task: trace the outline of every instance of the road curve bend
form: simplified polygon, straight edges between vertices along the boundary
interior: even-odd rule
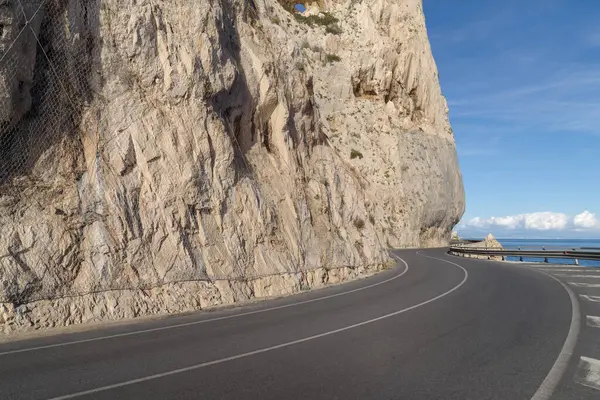
[[[561,284],[547,276],[525,268],[447,256],[444,249],[396,251],[397,267],[367,279],[287,298],[221,311],[198,313],[95,330],[0,344],[0,399],[291,399],[531,399],[542,384],[560,353],[571,323],[571,303]]]

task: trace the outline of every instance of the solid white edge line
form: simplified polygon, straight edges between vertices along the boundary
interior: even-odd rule
[[[568,285],[552,275],[536,269],[532,269],[551,278],[560,284],[570,297],[571,302],[572,314],[570,326],[567,337],[559,354],[554,364],[546,377],[534,395],[530,400],[547,400],[551,397],[563,376],[566,371],[578,340],[580,329],[580,306],[576,295]]]
[[[577,297],[573,290],[566,284],[554,276],[545,272],[539,268],[528,268],[551,278],[560,284],[570,297],[572,309],[572,316],[569,331],[562,348],[554,364],[546,377],[534,395],[530,400],[547,400],[551,397],[567,369],[568,365],[573,354],[579,336],[581,320],[580,309],[580,305]]]
[[[118,383],[62,396],[52,398],[48,400],[65,400],[105,391],[117,388],[131,385],[198,369],[263,353],[291,346],[323,337],[332,335],[379,321],[404,313],[425,305],[431,303],[448,295],[459,289],[468,280],[468,272],[460,265],[445,260],[439,259],[457,266],[465,273],[464,278],[458,285],[447,291],[433,298],[415,305],[382,316],[334,330],[311,336],[301,339],[284,343],[277,345],[221,359],[215,360],[178,369]],[[408,265],[405,261],[398,257],[406,266],[408,270]]]
[[[191,322],[164,326],[153,328],[91,338],[33,347],[0,352],[0,357],[3,356],[15,354],[67,346],[111,339],[137,335],[146,333],[162,331],[191,326],[212,322],[236,318],[283,309],[324,300],[333,298],[357,292],[378,286],[389,282],[399,278],[405,274],[409,268],[406,262],[391,252],[391,255],[403,263],[405,267],[401,273],[383,281],[348,291],[334,294],[317,298],[284,305],[267,308],[243,313]]]

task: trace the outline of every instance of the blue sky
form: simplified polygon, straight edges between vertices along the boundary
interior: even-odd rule
[[[472,236],[491,232],[500,237],[584,237],[600,238],[600,0],[423,0],[429,36],[439,71],[442,89],[448,101],[467,195],[467,211],[457,229],[462,236]]]

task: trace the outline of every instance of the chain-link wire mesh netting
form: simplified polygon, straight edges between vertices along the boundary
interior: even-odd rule
[[[41,202],[34,197],[28,198],[23,189],[29,188],[49,189],[58,177],[57,171],[43,170],[45,166],[53,163],[39,162],[42,158],[55,156],[49,150],[63,140],[65,149],[68,145],[77,146],[78,140],[73,140],[78,133],[79,117],[92,98],[91,69],[94,43],[90,27],[98,27],[98,0],[71,1],[67,0],[0,0],[0,195],[24,201]],[[8,254],[12,262],[4,262],[0,266],[5,269],[3,288],[8,298],[0,300],[18,304],[43,298],[51,297],[50,293],[57,294],[55,286],[47,283],[59,281],[57,274],[62,262],[66,262],[60,249],[50,250],[38,245],[36,251],[37,257],[24,254],[8,246]],[[37,163],[42,165],[41,170],[34,170]],[[66,18],[77,13],[79,18]],[[80,149],[73,149],[70,153],[76,154]],[[62,236],[68,236],[73,232],[64,232]],[[73,197],[77,197],[77,191],[73,190]],[[64,238],[51,238],[58,242]],[[52,192],[48,190],[47,196],[52,196]]]
[[[63,17],[68,12],[86,12],[86,7],[72,7],[77,3],[60,0],[0,0],[0,183],[6,191],[6,181],[28,175],[32,166],[48,147],[65,136],[74,133],[77,121],[76,117],[91,96],[88,79],[91,60],[88,50],[91,39],[81,27],[68,25]],[[98,17],[87,14],[84,19]],[[79,9],[66,10],[70,7]]]
[[[73,154],[81,153],[82,135],[88,135],[96,146],[96,157],[87,157],[90,166],[76,164],[85,162],[83,157],[74,156],[71,174],[76,175],[81,171],[94,171],[98,188],[122,180],[123,171],[117,171],[110,161],[111,153],[105,149],[120,149],[122,154],[127,153],[130,138],[120,134],[159,106],[147,102],[142,113],[139,108],[121,111],[118,116],[111,115],[111,99],[104,99],[99,88],[102,79],[94,68],[99,64],[100,14],[101,0],[0,0],[0,196],[13,193],[22,198],[20,191],[24,185],[35,186],[36,181],[45,187],[61,177],[59,171],[37,170],[40,158],[54,156],[47,150],[59,145],[73,147]],[[111,214],[111,208],[105,204],[104,193],[100,193],[93,198],[93,204],[80,204],[77,227],[63,231],[62,236],[50,239],[60,243],[66,237],[75,250],[36,248],[37,258],[9,254],[14,260],[14,279],[5,284],[4,292],[9,294],[0,300],[18,305],[38,300],[71,297],[116,290],[149,290],[166,284],[228,279],[245,281],[274,275],[295,274],[300,280],[308,271],[299,271],[303,245],[299,244],[297,253],[287,247],[288,259],[299,261],[293,271],[271,274],[259,274],[249,271],[242,261],[243,257],[230,249],[218,257],[232,261],[233,270],[227,273],[208,273],[205,265],[177,251],[155,259],[164,268],[150,279],[122,280],[118,277],[89,285],[85,290],[77,290],[69,286],[78,273],[77,245],[83,240],[82,225],[121,218]],[[230,138],[236,149],[236,160],[239,179],[247,179],[253,190],[259,190],[252,176],[252,170],[234,133]],[[125,257],[118,257],[126,252],[122,238],[111,237],[107,240],[116,244],[110,262],[114,271],[136,269]],[[222,233],[213,217],[201,221],[204,231],[213,233],[206,238],[209,245],[221,240]],[[179,227],[180,232],[166,232],[166,239],[175,250],[185,241],[186,227]],[[81,194],[86,189],[78,187],[70,191],[74,201],[82,203]],[[329,248],[323,256],[325,260],[336,259],[336,249]],[[134,87],[136,76],[120,76]],[[39,207],[48,212],[62,212],[49,207]],[[103,13],[117,12],[104,7]],[[159,221],[165,226],[171,226],[167,221]],[[115,234],[108,229],[103,235]],[[227,130],[227,119],[221,116]],[[126,54],[118,54],[125,62]],[[186,128],[193,137],[191,126]],[[113,185],[108,190],[117,191]],[[86,123],[81,122],[85,113]],[[65,271],[67,264],[72,271]],[[352,211],[358,206],[352,203]],[[342,267],[328,265],[332,269]]]

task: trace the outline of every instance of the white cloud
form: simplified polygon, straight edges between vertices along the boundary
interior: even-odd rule
[[[509,229],[514,229],[521,225],[524,218],[523,215],[516,215],[518,216],[495,217],[491,217],[491,225],[495,225]]]
[[[526,233],[527,231],[544,232],[550,233],[555,232],[559,232],[600,233],[600,219],[592,212],[586,210],[581,213],[571,217],[563,213],[547,212],[540,212],[519,214],[510,216],[492,217],[487,218],[477,217],[471,219],[467,221],[463,221],[456,227],[461,230],[490,231],[500,233]]]
[[[573,220],[574,225],[579,228],[589,229],[592,228],[600,228],[600,222],[594,213],[590,212],[586,210],[581,213],[575,216]]]
[[[510,230],[523,229],[543,231],[554,230],[563,230],[569,226],[569,219],[567,215],[562,213],[544,212],[531,213],[500,217],[492,217],[485,219],[476,217],[466,222],[465,227],[482,228],[492,228],[496,227]]]
[[[562,230],[566,228],[569,223],[569,219],[566,215],[561,213],[543,212],[537,212],[539,213],[526,214],[525,219],[524,225],[525,229],[542,230]]]

